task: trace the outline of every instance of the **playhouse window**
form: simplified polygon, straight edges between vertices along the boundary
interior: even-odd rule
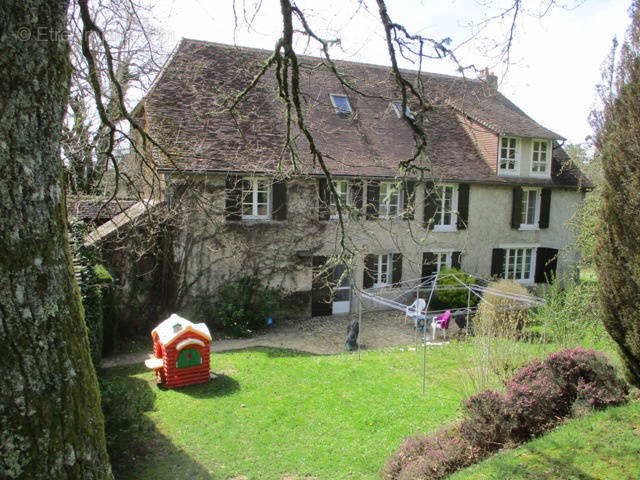
[[[201,359],[200,352],[195,348],[184,348],[179,354],[177,362],[177,368],[184,368],[201,365],[202,361]]]

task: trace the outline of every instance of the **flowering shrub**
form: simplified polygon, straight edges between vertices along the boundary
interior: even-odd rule
[[[506,398],[504,394],[490,390],[486,390],[468,398],[463,404],[464,418],[460,426],[461,435],[484,452],[491,453],[503,447],[508,440],[512,421],[510,414],[507,410]]]
[[[543,361],[536,361],[521,369],[506,384],[506,394],[487,390],[468,398],[463,405],[464,419],[459,425],[442,429],[428,436],[415,436],[408,439],[387,465],[384,478],[391,480],[421,480],[443,478],[460,469],[477,462],[504,446],[515,446],[547,431],[572,414],[581,414],[590,410],[626,403],[628,390],[626,383],[618,378],[604,355],[580,347],[555,353]]]
[[[408,438],[397,453],[389,460],[383,478],[390,480],[425,480],[445,478],[456,471],[478,462],[487,456],[482,450],[471,443],[461,434],[458,426],[442,428],[429,436],[419,435]]]

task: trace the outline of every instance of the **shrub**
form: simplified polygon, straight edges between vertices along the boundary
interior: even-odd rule
[[[232,334],[242,336],[247,336],[265,325],[265,318],[279,307],[277,291],[265,286],[256,277],[243,277],[236,281],[222,286],[218,291],[218,295],[214,307],[215,313],[219,322]]]
[[[591,409],[623,404],[627,401],[628,386],[616,377],[614,368],[609,364],[604,356],[589,350],[579,348],[555,353],[543,361],[534,361],[506,382],[506,394],[488,390],[468,398],[463,405],[464,417],[460,425],[441,429],[431,435],[410,437],[387,463],[384,478],[392,480],[441,479],[482,459],[506,445],[515,446],[545,432],[571,414],[582,413]]]
[[[429,436],[421,435],[408,438],[398,451],[387,463],[384,474],[384,478],[390,480],[433,480],[445,478],[455,472],[481,460],[486,456],[483,451],[470,443],[461,433],[458,426],[442,428]]]
[[[144,413],[153,409],[155,395],[147,383],[143,381],[118,378],[98,377],[100,389],[102,409],[105,421],[105,432],[107,448],[113,466],[119,465],[124,467],[134,461],[136,452],[142,445],[146,439],[146,435],[154,426]]]
[[[485,293],[483,300],[479,306],[473,322],[473,328],[476,335],[505,338],[511,339],[519,337],[522,330],[527,322],[528,314],[527,310],[522,308],[516,301],[495,294]],[[505,293],[520,295],[527,295],[529,291],[517,281],[504,279],[489,283],[488,288]]]
[[[478,303],[479,299],[474,293],[469,296],[469,290],[460,283],[472,285],[476,285],[476,279],[461,270],[453,268],[445,268],[440,271],[437,284],[438,289],[449,287],[461,287],[458,289],[438,290],[434,301],[434,308],[450,308],[450,309],[466,307],[469,300],[469,306],[474,306]],[[456,276],[446,276],[453,273]]]
[[[490,390],[486,390],[468,398],[463,405],[464,418],[460,426],[460,432],[463,437],[483,452],[490,453],[501,448],[508,442],[511,429],[511,418],[507,410],[506,398],[504,394]]]
[[[507,409],[513,420],[512,439],[516,442],[525,441],[544,432],[572,413],[579,414],[589,410],[624,404],[628,390],[627,384],[616,376],[615,369],[607,361],[606,357],[593,351],[580,348],[564,350],[551,355],[542,362],[538,361],[521,370],[506,384],[507,392]]]
[[[564,347],[574,347],[580,345],[596,346],[605,349],[612,343],[602,323],[602,312],[598,297],[598,288],[597,283],[585,281],[578,283],[568,281],[563,284],[556,282],[550,285],[544,295],[546,303],[534,310],[531,323],[541,330],[545,338]]]

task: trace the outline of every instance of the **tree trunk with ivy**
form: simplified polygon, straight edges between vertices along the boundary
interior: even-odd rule
[[[613,84],[605,99],[604,110],[597,134],[597,145],[604,173],[602,221],[595,258],[598,269],[601,302],[603,306],[605,327],[617,344],[630,382],[640,388],[640,245],[638,241],[640,232],[640,3],[636,0],[632,8],[632,24],[629,30],[627,40],[622,46]]]
[[[0,357],[0,478],[41,479],[112,479],[105,445],[104,426],[96,375],[90,359],[79,291],[74,277],[66,229],[66,211],[59,150],[63,115],[66,104],[70,71],[65,33],[67,2],[47,0],[4,0],[0,5],[0,185],[0,342],[3,351]]]

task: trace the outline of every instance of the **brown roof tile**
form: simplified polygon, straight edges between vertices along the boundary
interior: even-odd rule
[[[273,172],[281,165],[288,166],[292,163],[283,154],[284,126],[284,107],[278,99],[274,74],[265,75],[232,115],[225,107],[249,83],[271,52],[183,39],[145,100],[145,105],[150,133],[173,155],[167,160],[154,149],[154,155],[162,170],[177,168],[193,171]],[[326,156],[329,169],[333,175],[394,177],[397,173],[398,162],[411,157],[414,144],[410,129],[396,115],[389,102],[398,98],[394,82],[388,67],[341,61],[336,62],[339,72],[364,95],[347,92],[354,114],[337,115],[328,97],[332,93],[345,93],[343,88],[327,68],[315,68],[322,61],[318,58],[301,56],[301,87],[304,93],[304,109],[306,122],[313,132],[316,144]],[[436,74],[422,73],[425,94],[434,103],[434,108],[425,114],[424,127],[428,141],[428,161],[435,179],[498,183],[527,183],[528,179],[500,178],[480,153],[458,119],[459,114],[465,115],[496,133],[538,138],[561,139],[558,135],[537,124],[507,99],[482,81]],[[562,155],[554,155],[554,171],[562,170],[562,174],[549,181],[532,180],[537,184],[578,185],[581,177],[574,167],[560,168],[555,166],[567,163]],[[298,173],[321,174],[317,166],[312,165],[305,140],[297,138]]]

